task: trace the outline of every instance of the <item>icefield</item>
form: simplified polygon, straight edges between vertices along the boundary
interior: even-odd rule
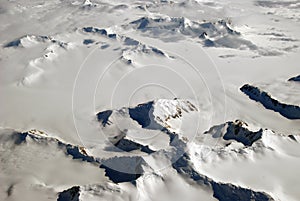
[[[211,201],[300,201],[300,0],[125,0],[54,0],[50,1],[34,0],[2,0],[0,4],[0,87],[1,100],[0,121],[0,200],[7,201],[159,201]]]

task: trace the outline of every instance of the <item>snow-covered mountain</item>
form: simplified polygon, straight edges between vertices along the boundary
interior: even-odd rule
[[[216,1],[204,0],[130,0],[117,0],[105,1],[95,0],[17,1],[5,0],[0,3],[0,92],[1,96],[0,129],[0,200],[9,201],[57,200],[62,201],[91,201],[98,200],[141,201],[211,200],[230,201],[258,200],[295,201],[300,199],[299,184],[300,152],[300,117],[299,52],[300,40],[299,1],[275,0],[253,0],[241,2],[229,0]]]
[[[165,199],[171,199],[175,194],[173,182],[177,180],[189,185],[193,184],[195,189],[186,190],[182,189],[180,196],[199,196],[198,192],[204,199],[231,200],[273,200],[278,197],[272,198],[275,192],[266,187],[259,189],[252,182],[240,183],[229,183],[225,180],[218,178],[213,179],[202,172],[208,171],[208,175],[212,174],[206,167],[212,165],[217,161],[227,163],[235,158],[246,164],[255,161],[259,164],[262,157],[268,158],[271,154],[283,159],[290,155],[298,158],[298,154],[294,155],[299,148],[299,136],[280,136],[267,129],[255,131],[251,131],[250,127],[244,122],[238,120],[213,127],[193,141],[186,141],[179,138],[179,134],[169,131],[165,126],[161,132],[168,136],[171,149],[165,148],[153,151],[148,148],[144,153],[136,152],[132,155],[115,156],[111,158],[104,158],[92,156],[85,148],[78,145],[72,145],[50,136],[41,131],[33,130],[22,133],[11,130],[2,130],[1,139],[2,143],[1,148],[2,152],[1,159],[7,161],[4,165],[5,181],[9,181],[11,174],[22,175],[30,163],[21,161],[30,159],[29,150],[35,150],[35,161],[59,161],[62,167],[74,169],[67,174],[59,176],[67,180],[71,176],[74,184],[81,179],[76,176],[79,169],[83,172],[89,171],[88,175],[83,175],[88,183],[77,182],[80,186],[75,185],[67,189],[63,189],[63,182],[53,189],[59,180],[48,177],[47,182],[42,185],[37,183],[28,191],[37,196],[37,192],[47,192],[60,189],[57,200],[74,200],[111,199],[116,198],[124,200],[133,195],[132,200],[140,200],[159,199],[155,196],[147,193],[158,188],[163,188],[162,192]],[[17,183],[10,185],[5,183],[4,188],[10,189],[8,196],[18,198],[19,194],[17,188],[29,188],[30,182],[24,182],[35,178],[37,182],[49,173],[49,168],[41,168],[33,174],[29,173],[27,179],[20,177]],[[98,169],[103,174],[101,183],[90,180],[88,176],[94,177]],[[128,139],[122,146],[131,150],[122,150],[126,152],[132,152],[131,147],[139,145]],[[9,169],[9,161],[23,159],[15,164],[15,169]],[[278,175],[278,179],[289,174],[286,172]],[[169,187],[173,191],[171,195],[166,194]],[[166,165],[165,169],[156,169],[162,165]],[[12,158],[7,158],[11,153],[16,153]],[[285,166],[287,167],[293,163],[292,159]],[[54,164],[50,169],[59,168]],[[277,172],[277,168],[268,171]],[[109,151],[119,153],[115,149]],[[146,127],[142,129],[155,129]],[[55,154],[49,156],[49,152]]]

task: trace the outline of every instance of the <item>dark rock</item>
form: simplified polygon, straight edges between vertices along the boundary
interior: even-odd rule
[[[288,80],[289,81],[291,81],[300,82],[300,75],[293,77]]]
[[[281,103],[277,100],[271,97],[268,93],[263,91],[256,87],[252,86],[248,84],[246,84],[239,89],[247,95],[248,95],[250,99],[254,100],[260,103],[267,109],[269,109],[279,113],[283,116],[289,119],[300,119],[300,107],[298,106]]]
[[[26,138],[28,135],[28,133],[26,132],[22,133],[18,132],[14,132],[12,135],[12,137],[14,141],[15,144],[18,145],[19,145],[26,142]]]
[[[12,47],[16,47],[20,45],[21,44],[21,40],[19,39],[12,41],[4,45],[5,48]]]
[[[112,110],[105,110],[107,111],[99,112],[97,115],[98,122],[99,121],[101,122],[103,127],[107,126],[105,125],[110,125],[111,123],[111,121],[109,121],[109,117],[111,116],[112,112]]]
[[[63,191],[64,192],[59,193],[59,195],[57,201],[79,201],[80,192],[80,188],[79,186],[75,186],[71,188]]]
[[[135,150],[139,150],[146,153],[150,154],[156,152],[152,150],[151,150],[148,145],[146,146],[140,144],[124,138],[125,137],[121,138],[117,143],[113,144],[118,148],[124,151],[129,152]]]
[[[296,142],[297,142],[297,141],[294,135],[288,135],[289,138]]]
[[[242,143],[246,146],[251,146],[255,141],[259,140],[262,136],[262,134],[263,130],[261,128],[259,131],[255,132],[253,132],[243,127],[244,122],[238,120],[234,122],[228,122],[228,127],[226,132],[223,137],[223,139],[228,140],[235,140]]]
[[[151,119],[155,118],[150,110],[152,109],[154,103],[152,100],[151,102],[140,104],[137,106],[133,108],[129,108],[129,114],[132,119],[136,121],[144,128],[150,125],[151,123]]]
[[[85,39],[83,42],[83,44],[87,45],[90,44],[94,43],[95,41],[91,39]]]

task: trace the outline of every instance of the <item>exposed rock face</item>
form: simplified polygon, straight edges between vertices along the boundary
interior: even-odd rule
[[[247,124],[239,120],[237,120],[233,122],[227,122],[228,128],[227,126],[227,131],[223,137],[223,139],[227,140],[231,140],[232,139],[242,143],[246,146],[250,146],[256,141],[261,138],[263,130],[261,129],[258,131],[254,132],[247,129]]]
[[[261,90],[257,87],[247,84],[246,84],[239,89],[247,95],[248,95],[250,99],[254,100],[260,103],[267,109],[269,109],[279,113],[283,116],[289,119],[300,119],[300,107],[295,105],[291,105],[279,102],[279,101],[273,98],[266,92]]]
[[[205,134],[211,134],[213,138],[221,138],[227,141],[228,140],[234,140],[241,143],[246,146],[250,146],[255,142],[261,138],[263,134],[263,129],[259,129],[258,131],[253,131],[249,129],[248,124],[240,120],[236,120],[234,121],[230,121],[223,124],[214,126],[204,133]]]
[[[289,81],[291,81],[300,82],[300,75],[293,77],[288,80]]]
[[[153,120],[154,119],[153,112],[153,107],[154,101],[151,101],[151,102],[140,104],[137,106],[133,108],[129,108],[129,114],[132,119],[136,121],[144,128],[146,128],[150,126],[151,124],[151,120],[153,124]]]
[[[214,197],[218,199],[220,200],[218,201],[236,201],[247,200],[266,201],[275,201],[272,197],[267,194],[263,192],[257,192],[250,189],[243,188],[241,187],[235,186],[231,184],[215,183],[217,182],[212,181],[212,185],[214,192]]]
[[[151,150],[148,145],[146,146],[140,144],[132,141],[133,140],[126,139],[125,136],[122,138],[113,145],[120,149],[124,151],[129,152],[136,150],[139,150],[146,153],[150,154],[156,152],[152,150]]]
[[[75,186],[71,188],[63,191],[64,192],[59,193],[59,195],[57,201],[79,201],[80,192],[80,188],[79,186]]]
[[[98,122],[99,121],[101,122],[103,127],[107,126],[105,125],[110,125],[111,122],[109,120],[110,115],[112,114],[112,110],[105,110],[107,111],[99,112],[97,115]]]

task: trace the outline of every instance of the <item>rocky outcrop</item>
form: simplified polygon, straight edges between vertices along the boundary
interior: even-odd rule
[[[134,107],[127,108],[123,108],[119,110],[108,110],[100,112],[97,115],[98,119],[104,127],[113,123],[110,119],[113,112],[124,114],[128,114],[130,117],[132,119],[138,123],[144,128],[150,129],[161,130],[167,129],[172,127],[170,124],[171,120],[176,120],[180,121],[181,118],[188,113],[199,112],[196,106],[187,100],[177,99],[172,100],[164,99],[158,99],[160,100],[151,101],[144,103],[142,103]]]
[[[102,126],[105,127],[106,125],[110,125],[111,123],[111,121],[109,121],[109,117],[111,116],[112,112],[112,110],[107,110],[105,111],[100,112],[97,114],[97,118],[100,123],[101,121]]]
[[[69,189],[65,190],[60,193],[59,193],[57,201],[79,201],[80,191],[80,187],[78,186],[74,186]]]
[[[234,140],[241,143],[246,146],[250,146],[255,142],[260,139],[261,139],[263,133],[263,129],[261,129],[257,131],[252,131],[248,128],[248,124],[240,120],[236,120],[234,121],[230,121],[223,124],[211,127],[208,131],[205,132],[205,134],[209,134],[213,136],[211,137],[218,138],[222,138],[227,141],[230,140]]]
[[[139,150],[139,151],[150,154],[156,152],[151,149],[150,149],[148,145],[146,146],[140,144],[128,139],[127,140],[125,136],[123,136],[120,140],[115,143],[114,146],[123,151],[128,152]]]
[[[289,119],[300,119],[300,107],[295,105],[291,105],[279,102],[279,101],[273,98],[266,92],[261,90],[257,87],[247,84],[246,84],[239,89],[247,95],[248,95],[250,99],[254,100],[260,103],[267,109],[272,110],[279,113],[283,116]]]
[[[289,81],[291,81],[300,82],[300,75],[293,77],[288,80]]]

